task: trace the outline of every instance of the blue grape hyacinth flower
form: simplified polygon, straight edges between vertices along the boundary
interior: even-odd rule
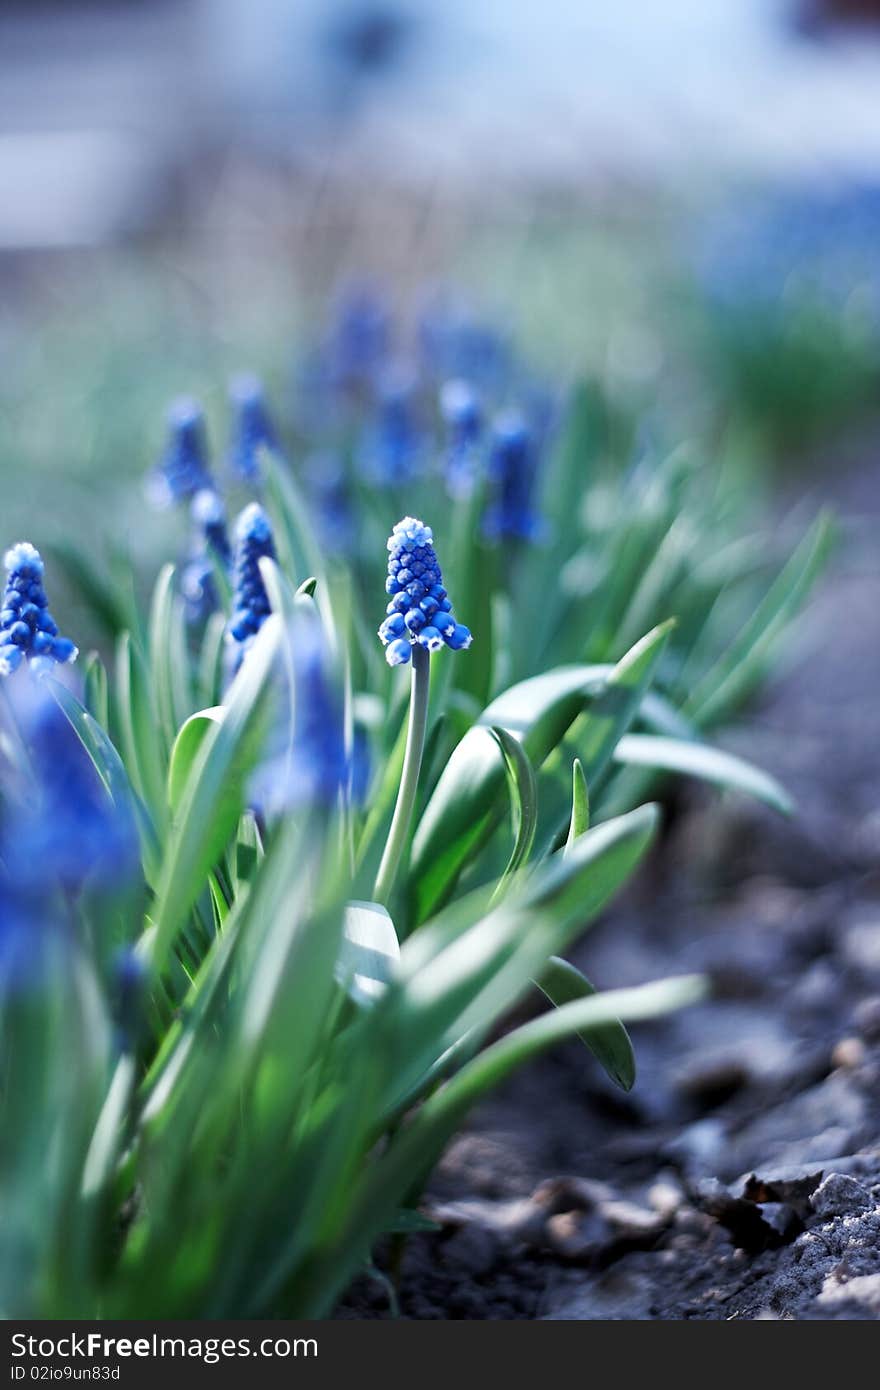
[[[470,494],[477,476],[479,465],[478,449],[483,421],[479,398],[468,382],[454,377],[441,387],[439,401],[440,413],[446,427],[447,441],[445,476],[448,491],[452,497],[465,497]]]
[[[7,579],[0,609],[0,675],[11,675],[26,657],[36,671],[49,669],[53,664],[66,664],[75,660],[78,652],[72,640],[59,635],[58,627],[50,611],[43,584],[44,565],[38,550],[28,542],[19,542],[7,551],[4,561],[7,572]]]
[[[197,624],[218,608],[219,602],[215,577],[215,564],[228,572],[232,565],[232,549],[228,534],[225,504],[219,494],[211,489],[203,489],[193,497],[191,509],[194,532],[193,548],[181,574],[181,589],[186,607],[186,615],[189,622]]]
[[[365,476],[378,486],[397,486],[410,480],[419,472],[423,459],[425,442],[417,411],[415,379],[407,372],[394,372],[386,375],[379,390],[375,420],[368,430],[361,452],[361,464]]]
[[[236,541],[233,580],[233,613],[227,629],[227,638],[233,650],[233,671],[238,670],[249,646],[270,612],[270,604],[259,566],[260,558],[276,559],[276,553],[270,522],[262,507],[252,502],[240,515],[236,527]]]
[[[331,811],[338,803],[341,795],[353,796],[354,765],[346,747],[344,705],[324,632],[318,617],[302,611],[295,616],[291,631],[291,647],[293,654],[293,723],[291,735],[288,704],[281,703],[263,760],[253,776],[249,792],[251,805],[268,819],[304,807]]]
[[[230,395],[234,412],[233,435],[230,453],[230,465],[232,473],[246,483],[255,484],[261,480],[261,452],[278,453],[280,446],[279,437],[267,407],[264,392],[260,382],[254,375],[244,374],[233,379],[230,385]]]
[[[516,411],[507,411],[495,421],[490,455],[489,472],[494,491],[493,499],[487,510],[484,522],[486,533],[494,539],[533,539],[541,532],[541,521],[533,506],[532,498],[537,464],[537,452],[535,439],[523,415]]]
[[[378,632],[389,665],[398,666],[411,661],[413,645],[418,644],[430,653],[439,650],[444,644],[453,650],[465,650],[471,645],[472,635],[467,627],[457,622],[451,607],[434,547],[432,529],[416,518],[406,516],[395,526],[387,544],[389,553],[386,591],[389,596],[387,615]]]
[[[169,434],[165,450],[157,466],[149,476],[147,484],[148,499],[156,506],[165,508],[190,498],[200,490],[213,488],[210,472],[207,436],[204,414],[198,402],[189,397],[180,397],[172,403],[168,415]]]

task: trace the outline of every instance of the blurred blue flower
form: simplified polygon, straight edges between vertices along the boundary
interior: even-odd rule
[[[268,411],[262,386],[256,376],[244,374],[230,382],[230,396],[234,412],[232,441],[230,452],[230,467],[233,474],[248,484],[256,484],[261,478],[261,451],[278,453],[280,447],[278,434]]]
[[[512,356],[506,338],[493,326],[471,316],[441,294],[426,305],[418,320],[418,340],[421,359],[429,374],[440,379],[459,378],[469,382],[487,396],[499,395],[509,382],[513,368]]]
[[[303,806],[332,809],[343,795],[352,799],[362,778],[355,774],[355,760],[347,754],[343,702],[320,619],[305,612],[296,618],[290,639],[294,657],[293,723],[291,736],[288,707],[282,703],[265,757],[252,780],[250,791],[251,802],[268,819]]]
[[[0,675],[8,675],[15,671],[27,656],[35,670],[49,669],[56,663],[62,664],[74,661],[78,651],[72,641],[59,635],[58,627],[49,610],[43,583],[44,565],[38,551],[29,542],[20,542],[7,551],[4,561],[7,572],[7,579],[0,609]]]
[[[238,670],[249,646],[270,612],[270,604],[259,566],[260,558],[276,559],[276,553],[270,523],[260,504],[252,503],[240,515],[237,522],[233,582],[233,612],[227,630],[227,638],[232,650],[232,670]]]
[[[398,486],[411,480],[421,469],[425,452],[425,438],[418,419],[415,380],[408,372],[396,371],[386,375],[380,386],[374,421],[368,428],[359,453],[359,462],[365,477],[377,486]]]
[[[378,634],[386,650],[386,659],[391,666],[406,664],[411,659],[412,645],[417,643],[433,653],[445,644],[453,650],[467,649],[471,644],[472,636],[469,630],[457,622],[453,614],[434,547],[432,530],[414,517],[404,517],[395,527],[386,545],[389,552],[386,592],[389,596],[386,618],[381,625]]]
[[[232,564],[232,549],[228,535],[225,506],[219,494],[210,489],[203,489],[194,496],[191,507],[194,536],[190,555],[181,572],[181,590],[185,603],[187,620],[193,624],[201,622],[220,606],[215,575],[216,565],[228,573]]]
[[[122,884],[136,874],[139,862],[139,839],[130,808],[113,800],[79,736],[51,694],[38,682],[23,678],[13,684],[10,692],[16,735],[23,741],[27,754],[26,772],[4,788],[5,814],[0,843],[7,874],[20,891],[36,895],[58,885],[70,894],[88,884],[108,889]]]
[[[469,383],[458,378],[453,378],[444,384],[440,392],[439,402],[441,416],[446,428],[446,450],[445,473],[447,488],[452,497],[469,496],[478,475],[480,460],[479,446],[483,422],[480,401]]]
[[[858,290],[868,308],[876,330],[880,328],[880,185],[854,184],[841,188],[812,188],[781,196],[739,203],[711,220],[696,250],[697,276],[704,293],[716,308],[746,314],[759,309],[763,316],[783,317],[791,312],[792,304],[808,302],[833,314],[843,313],[853,292]]]
[[[532,503],[537,461],[537,451],[533,435],[524,418],[518,411],[508,411],[497,419],[493,428],[489,467],[489,474],[493,487],[493,496],[484,519],[485,532],[493,539],[533,539],[541,531],[541,523]]]
[[[304,473],[321,542],[325,548],[343,553],[351,552],[355,539],[355,523],[349,486],[343,461],[337,451],[323,450],[309,455],[304,464]]]
[[[147,492],[149,500],[158,507],[165,508],[191,497],[201,489],[213,487],[208,464],[208,447],[205,420],[201,406],[193,398],[181,397],[172,403],[168,416],[169,435],[165,450],[157,466],[147,478]]]
[[[336,313],[323,347],[322,357],[328,379],[337,390],[357,390],[370,386],[387,359],[391,344],[391,319],[387,305],[375,289],[366,284],[346,288],[337,300]]]
[[[194,496],[191,507],[191,516],[201,548],[216,559],[225,569],[230,567],[232,560],[232,549],[228,534],[226,508],[220,495],[212,489],[202,489]]]
[[[122,1052],[132,1052],[136,1050],[146,1028],[149,971],[143,956],[135,947],[125,946],[117,952],[113,965],[113,1012],[118,1050]]]

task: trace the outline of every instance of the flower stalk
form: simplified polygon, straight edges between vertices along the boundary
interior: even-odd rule
[[[412,820],[425,741],[430,683],[430,653],[426,647],[414,644],[412,652],[411,694],[407,738],[400,784],[392,822],[375,883],[373,895],[374,900],[387,906],[392,891]]]

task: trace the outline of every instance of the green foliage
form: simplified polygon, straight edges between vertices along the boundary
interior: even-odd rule
[[[16,1213],[0,1262],[0,1309],[6,1316],[253,1317],[326,1315],[383,1233],[419,1226],[414,1208],[431,1167],[471,1105],[518,1066],[563,1037],[578,1036],[617,1086],[635,1084],[635,1056],[623,1022],[652,1017],[700,998],[702,982],[680,977],[601,995],[564,957],[651,850],[658,808],[637,804],[653,771],[684,773],[790,809],[785,792],[765,773],[706,744],[703,732],[753,690],[824,558],[828,528],[821,522],[755,603],[762,567],[704,527],[715,514],[694,471],[674,460],[659,464],[646,489],[604,472],[591,439],[589,403],[579,397],[544,498],[553,543],[523,548],[508,564],[485,544],[455,578],[457,611],[474,626],[478,664],[443,651],[433,661],[423,774],[393,902],[378,904],[369,896],[400,778],[406,717],[403,687],[356,639],[350,594],[381,617],[381,555],[351,576],[324,564],[298,487],[281,466],[272,466],[266,500],[278,540],[279,563],[262,569],[273,610],[222,697],[222,618],[187,632],[173,568],[160,573],[146,622],[107,594],[73,556],[65,561],[117,646],[112,677],[97,656],[87,661],[84,702],[62,685],[51,687],[114,806],[128,808],[138,826],[143,880],[125,903],[125,938],[144,973],[142,1013],[120,1033],[114,984],[96,947],[117,904],[84,900],[70,960],[36,959],[30,983],[8,999],[2,1022],[3,1208]],[[293,797],[280,815],[253,806],[252,777],[275,736],[295,763],[297,620],[307,610],[333,660],[349,752],[355,729],[368,740],[373,768],[364,802]],[[505,1031],[510,1010],[536,1000],[536,984],[552,1007]]]

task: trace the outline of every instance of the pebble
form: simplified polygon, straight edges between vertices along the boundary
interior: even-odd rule
[[[848,1175],[834,1172],[829,1174],[812,1195],[810,1200],[812,1208],[817,1215],[827,1218],[850,1215],[856,1212],[871,1209],[874,1205],[871,1195],[863,1185]]]

